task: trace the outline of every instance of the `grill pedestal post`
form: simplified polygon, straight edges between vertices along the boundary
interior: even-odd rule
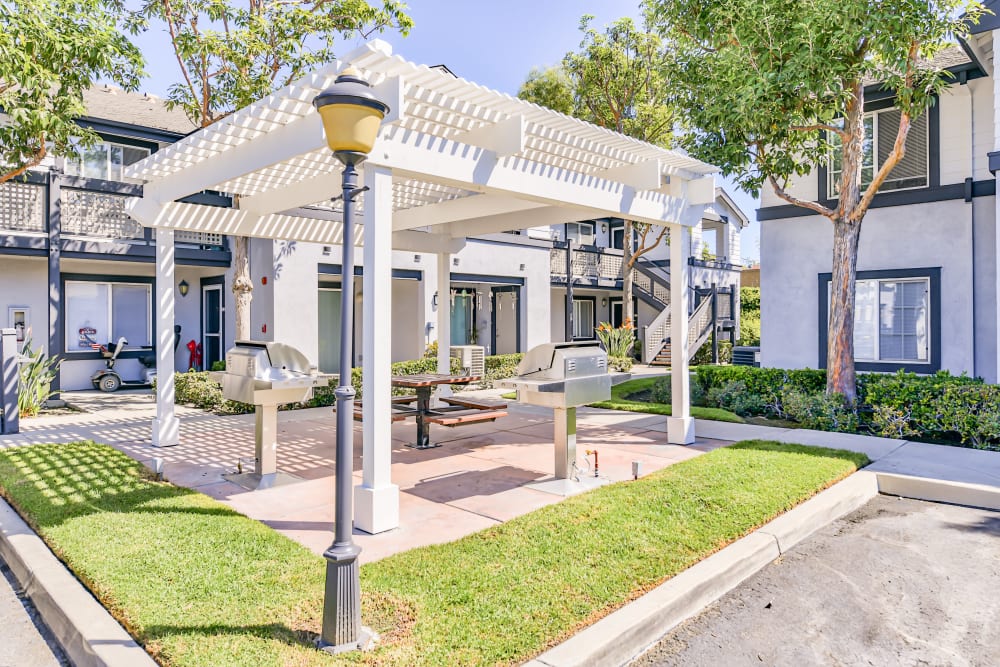
[[[555,461],[554,476],[558,479],[572,479],[574,475],[574,467],[577,459],[576,450],[576,436],[577,430],[576,417],[577,407],[560,408],[556,407],[554,411],[555,422],[554,427]]]
[[[255,405],[255,452],[256,460],[254,472],[260,474],[263,482],[265,475],[275,475],[277,471],[276,466],[277,426],[277,405]]]

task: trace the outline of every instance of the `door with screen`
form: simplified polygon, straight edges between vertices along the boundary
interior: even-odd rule
[[[520,330],[519,286],[505,286],[491,288],[493,329],[492,354],[508,354],[520,352],[519,330]]]
[[[202,285],[202,321],[203,369],[210,370],[214,362],[224,360],[224,336],[223,325],[224,321],[223,290],[223,284]]]
[[[319,371],[326,373],[339,373],[339,358],[341,337],[340,324],[340,317],[342,293],[341,289],[320,288],[318,292],[319,297],[318,314]]]

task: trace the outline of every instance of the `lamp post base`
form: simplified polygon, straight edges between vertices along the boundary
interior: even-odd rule
[[[372,642],[365,638],[361,624],[360,585],[358,556],[361,550],[355,544],[333,545],[323,554],[327,561],[325,596],[321,637],[318,643],[322,650],[333,653],[356,650]]]
[[[377,646],[380,636],[375,632],[369,628],[362,626],[360,629],[357,641],[344,644],[336,645],[327,644],[321,639],[317,640],[316,646],[320,650],[333,655],[357,650],[364,651],[372,650]]]

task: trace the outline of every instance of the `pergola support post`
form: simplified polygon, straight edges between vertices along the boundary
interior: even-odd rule
[[[695,440],[695,425],[690,413],[690,393],[688,323],[688,305],[690,274],[688,267],[690,240],[690,228],[677,224],[670,224],[670,256],[671,274],[670,317],[672,416],[667,418],[667,441],[672,444],[692,444]]]
[[[437,341],[438,345],[437,366],[437,373],[450,374],[451,320],[451,282],[450,278],[451,266],[451,254],[447,252],[439,252],[437,266]],[[439,389],[439,395],[450,395],[450,388],[446,385],[442,385]]]
[[[157,371],[156,416],[153,421],[152,444],[156,447],[173,446],[179,444],[179,421],[175,415],[174,352],[175,290],[175,262],[174,229],[156,228],[155,233],[156,262],[155,283],[156,305],[156,367]]]
[[[392,173],[387,168],[368,165],[364,170],[364,185],[369,189],[365,196],[364,219],[363,329],[365,333],[363,345],[363,467],[362,484],[355,487],[355,527],[372,535],[399,527],[399,487],[391,483],[391,346],[392,320]]]

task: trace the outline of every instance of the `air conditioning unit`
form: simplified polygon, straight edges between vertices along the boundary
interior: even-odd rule
[[[468,369],[469,373],[473,375],[482,376],[485,374],[485,347],[476,345],[451,346],[450,351],[451,356],[459,359],[463,369]]]

